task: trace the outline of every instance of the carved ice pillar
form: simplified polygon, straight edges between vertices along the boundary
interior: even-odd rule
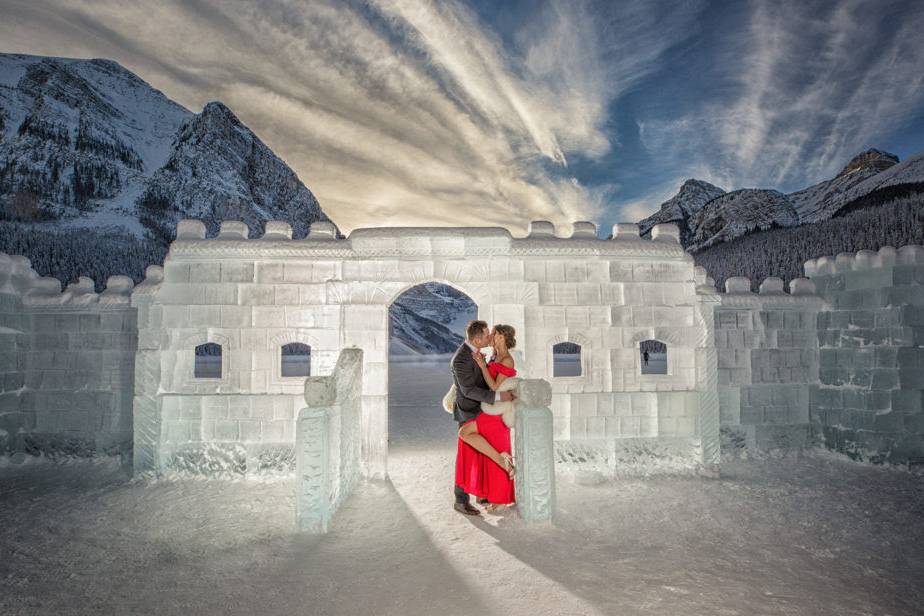
[[[526,524],[552,521],[555,509],[555,481],[552,413],[550,409],[552,393],[550,383],[541,379],[524,379],[519,383],[517,391],[518,400],[516,408],[515,449],[517,472],[515,483],[517,507],[522,518]]]
[[[369,302],[369,304],[345,305],[342,309],[342,320],[341,343],[344,348],[353,346],[363,349],[363,377],[360,387],[361,391],[362,457],[365,476],[372,478],[385,478],[387,474],[388,434],[388,366],[387,362],[388,342],[388,305]]]
[[[705,470],[710,473],[717,473],[720,461],[720,411],[718,393],[718,380],[717,353],[715,348],[714,315],[715,306],[721,304],[721,298],[714,288],[704,285],[697,287],[697,312],[696,325],[700,330],[699,342],[695,350],[696,372],[696,389],[698,393],[698,414],[697,426],[701,441],[702,463]]]
[[[363,353],[361,349],[352,348],[341,351],[333,373],[329,376],[307,377],[305,385],[305,407],[299,413],[296,426],[296,523],[300,531],[319,534],[327,532],[332,516],[352,490],[360,475],[361,432],[360,427],[361,397],[359,390],[363,374]]]
[[[145,280],[133,289],[130,303],[136,309],[138,333],[138,344],[134,359],[134,375],[133,418],[133,473],[156,471],[160,468],[161,427],[162,420],[160,399],[157,393],[161,384],[161,345],[163,334],[161,305],[156,301],[156,295],[163,280],[163,268],[153,265],[147,268]]]
[[[330,483],[331,483],[329,462],[331,455],[329,447],[330,417],[325,407],[303,408],[299,413],[296,425],[296,515],[297,527],[300,531],[317,534],[325,533],[328,529],[331,517]]]

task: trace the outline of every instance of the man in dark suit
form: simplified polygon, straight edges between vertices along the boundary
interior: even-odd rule
[[[472,354],[492,344],[493,335],[485,321],[473,320],[468,323],[466,329],[466,339],[453,356],[451,362],[451,370],[457,394],[453,407],[453,419],[458,422],[460,429],[464,423],[476,418],[481,411],[481,402],[492,403],[501,400],[511,400],[515,397],[512,392],[494,392],[488,386],[481,371]],[[471,505],[469,498],[463,487],[455,484],[454,493],[455,499],[454,510],[467,515],[480,515],[479,510]]]

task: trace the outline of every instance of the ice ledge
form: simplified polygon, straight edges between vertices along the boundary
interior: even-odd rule
[[[262,238],[248,239],[247,227],[238,221],[223,221],[216,237],[207,239],[205,225],[199,220],[182,220],[178,223],[176,239],[170,246],[170,257],[270,258],[279,257],[327,258],[412,257],[528,256],[626,256],[676,258],[693,261],[679,243],[679,229],[673,224],[657,225],[650,238],[639,238],[637,225],[630,223],[617,223],[612,238],[602,239],[598,237],[596,224],[589,221],[573,222],[570,237],[556,236],[555,227],[550,221],[531,221],[528,236],[515,239],[507,229],[499,227],[381,227],[356,229],[346,238],[338,238],[335,226],[326,222],[313,223],[306,239],[292,240],[290,225],[279,221],[267,221]]]

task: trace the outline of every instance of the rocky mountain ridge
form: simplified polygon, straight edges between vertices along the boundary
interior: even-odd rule
[[[688,250],[696,252],[760,230],[790,227],[827,220],[846,210],[852,203],[885,188],[924,183],[924,151],[900,162],[897,156],[877,149],[871,149],[854,156],[835,177],[788,195],[771,189],[740,189],[727,193],[722,189],[696,179],[686,180],[676,195],[661,205],[659,211],[639,222],[641,233],[648,233],[655,224],[671,221],[681,228],[681,241]]]
[[[246,221],[254,233],[260,233],[265,219],[289,220],[297,236],[304,235],[310,222],[328,219],[312,193],[285,164],[221,102],[208,103],[198,115],[177,104],[130,71],[107,59],[83,60],[0,53],[0,206],[0,217],[9,222],[60,229],[73,228],[126,232],[164,244],[171,238],[176,221],[187,216],[201,218],[213,229],[221,219],[237,218]]]

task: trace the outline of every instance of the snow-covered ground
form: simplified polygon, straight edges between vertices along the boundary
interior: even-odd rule
[[[293,479],[229,480],[185,478],[129,479],[116,460],[59,464],[32,461],[0,465],[0,614],[453,614],[542,615],[577,614],[920,614],[924,600],[924,478],[911,473],[858,464],[823,453],[803,457],[726,463],[720,480],[680,477],[620,481],[589,486],[559,482],[560,521],[557,528],[524,529],[513,513],[469,519],[450,510],[455,425],[437,403],[449,384],[447,357],[392,362],[392,383],[390,481],[365,484],[343,505],[328,536],[311,538],[294,533]]]

